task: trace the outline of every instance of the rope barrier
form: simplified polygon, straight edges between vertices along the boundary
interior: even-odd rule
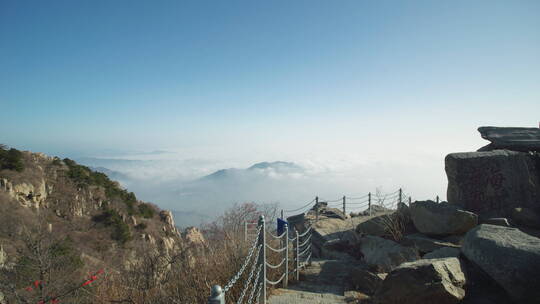
[[[298,234],[298,237],[301,237],[299,238],[303,237],[312,230],[312,229],[311,225],[304,233],[300,234]]]
[[[264,218],[262,215],[257,224],[256,234],[248,233],[248,223],[244,229],[246,244],[248,234],[254,237],[247,254],[239,270],[222,289],[218,286],[212,287],[212,294],[208,302],[212,304],[225,304],[225,295],[241,278],[245,278],[244,283],[236,303],[259,303],[266,304],[266,292],[267,284],[276,285],[282,282],[285,288],[288,283],[290,274],[294,274],[296,279],[299,280],[299,271],[311,262],[313,252],[312,247],[313,226],[308,227],[304,232],[300,233],[294,229],[294,238],[288,232],[288,227],[280,236],[266,230]],[[327,201],[328,206],[339,206],[343,199],[343,213],[347,205],[351,209],[358,209],[370,206],[380,206],[388,208],[392,208],[400,202],[405,202],[410,197],[400,190],[386,194],[379,194],[354,197],[344,197],[331,201]],[[271,269],[279,269],[285,265],[283,272],[277,281],[272,281],[267,276],[267,267]],[[279,264],[273,265],[267,259],[267,249],[278,254],[284,252]],[[282,240],[283,248],[274,248],[267,240],[267,235],[273,238]],[[292,212],[308,208],[315,201],[320,202],[317,198],[299,208],[284,211]],[[289,258],[289,243],[294,244],[292,253],[295,258]],[[294,263],[293,270],[289,271],[290,261]],[[249,274],[245,275],[247,267],[250,266]],[[358,200],[351,203],[350,200]]]
[[[315,199],[311,200],[310,202],[299,208],[290,210],[284,210],[284,212],[292,212],[300,210],[305,208],[306,207],[307,207],[313,203],[314,201],[315,203]]]
[[[307,252],[307,251],[311,249],[311,247],[308,247],[300,253],[299,252],[299,256],[301,256]]]
[[[273,269],[276,269],[283,265],[286,259],[285,258],[277,265],[273,265],[267,262],[266,265],[267,266]]]
[[[285,234],[285,232],[283,232],[280,236],[276,236],[272,234],[272,233],[268,231],[267,233],[272,237],[275,239],[281,239]]]
[[[287,249],[287,247],[279,248],[281,249],[276,249],[267,244],[265,244],[266,248],[267,248],[277,253],[283,252],[283,251]]]
[[[285,272],[277,281],[273,281],[266,279],[266,282],[272,285],[276,285],[282,281],[285,276]]]

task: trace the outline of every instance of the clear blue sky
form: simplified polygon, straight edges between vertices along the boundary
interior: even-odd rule
[[[522,125],[536,126],[540,116],[540,1],[180,1],[0,1],[0,141],[16,147],[58,154],[103,149],[131,149],[148,150],[211,145],[228,145],[249,150],[251,145],[284,147],[297,142],[300,153],[316,143],[342,144],[351,143],[360,149],[367,140],[393,141],[414,134],[422,134],[416,144],[447,136],[440,143],[455,140],[468,134],[478,138],[475,128],[481,124]]]

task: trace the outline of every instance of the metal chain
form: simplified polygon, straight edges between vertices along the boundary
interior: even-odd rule
[[[260,249],[262,246],[263,245],[258,245],[260,246],[257,246],[259,250],[257,250],[257,254],[255,256],[255,260],[254,258],[255,263],[253,263],[253,265],[249,275],[246,281],[246,284],[237,302],[237,304],[240,304],[245,296],[247,291],[248,290],[252,280],[254,274],[256,269],[257,269],[257,262],[259,255],[261,251]],[[260,270],[262,265],[262,263],[259,267]]]
[[[262,286],[265,284],[259,283],[259,285],[256,298],[257,299],[256,304],[259,304],[261,292],[262,290]]]
[[[227,292],[236,282],[240,277],[249,263],[254,252],[254,249],[259,246],[257,246],[258,238],[255,238],[255,239],[245,260],[239,271],[237,273],[229,282],[223,289],[224,292]],[[260,234],[262,225],[261,227],[260,225],[257,231],[257,236]]]
[[[262,269],[262,265],[260,265],[256,277],[255,282],[259,282],[254,285],[252,291],[248,300],[248,304],[250,304],[253,302],[253,298],[257,289],[258,286],[260,290],[261,283],[260,280],[260,276]]]

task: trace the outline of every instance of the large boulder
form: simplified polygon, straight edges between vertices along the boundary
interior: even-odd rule
[[[436,250],[441,248],[448,247],[459,248],[460,246],[452,243],[431,238],[421,234],[414,234],[408,235],[403,238],[402,243],[407,246],[412,246],[418,249],[422,253],[428,253]]]
[[[540,280],[540,239],[526,234],[515,228],[506,227],[483,224],[466,233],[462,248],[462,253],[471,261],[477,265],[499,284],[517,303],[537,303],[540,298],[540,290],[538,283]]]
[[[540,128],[503,127],[493,127],[480,127],[478,130],[483,138],[492,142],[487,146],[482,148],[482,150],[507,149],[517,151],[540,151]]]
[[[448,180],[447,198],[450,203],[458,204],[466,210],[478,214],[481,218],[510,217],[512,212],[513,208],[520,207],[530,208],[539,211],[540,205],[540,164],[538,155],[528,153],[503,150],[497,150],[488,152],[480,152],[458,153],[449,154],[445,159],[445,167]]]
[[[423,234],[432,235],[440,235],[463,234],[477,225],[478,221],[478,217],[473,213],[459,209],[456,205],[444,202],[442,203],[438,203],[431,201],[418,201],[411,204],[410,208],[411,218],[417,230]]]
[[[360,291],[365,294],[369,295],[373,295],[381,285],[383,281],[387,274],[379,273],[374,273],[362,268],[353,268],[350,273],[350,282],[355,289],[356,290]]]
[[[418,260],[420,257],[418,251],[411,247],[403,246],[393,241],[374,236],[365,236],[360,241],[360,250],[366,263],[380,272],[388,272],[399,265],[405,262]]]
[[[435,259],[421,260],[405,263],[396,268],[390,272],[374,296],[372,301],[376,304],[430,304],[434,303],[441,304],[453,304],[457,303],[463,299],[465,295],[464,285],[466,284],[465,274],[459,259],[455,258],[445,258],[443,259]]]
[[[386,236],[390,234],[390,225],[391,217],[387,214],[375,216],[357,225],[356,232],[361,235]]]

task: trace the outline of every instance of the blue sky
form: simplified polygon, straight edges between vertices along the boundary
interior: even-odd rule
[[[235,158],[245,165],[252,161],[301,159],[311,156],[320,160],[335,160],[334,151],[346,151],[361,158],[365,151],[407,163],[414,158],[424,160],[444,176],[442,160],[448,152],[475,149],[484,144],[475,130],[480,125],[537,126],[540,116],[540,1],[12,1],[0,0],[0,141],[15,147],[65,156],[98,153],[102,151],[126,151],[179,150],[183,157]]]

